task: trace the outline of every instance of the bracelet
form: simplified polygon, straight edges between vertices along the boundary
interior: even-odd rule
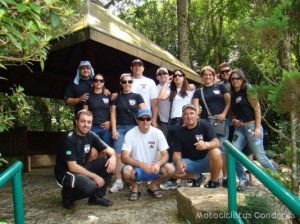
[[[117,131],[116,131],[111,134],[115,134],[119,132]]]

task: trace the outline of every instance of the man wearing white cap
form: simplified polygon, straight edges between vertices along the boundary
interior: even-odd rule
[[[134,93],[138,93],[141,94],[144,100],[147,109],[152,110],[153,116],[152,121],[152,125],[157,128],[158,105],[158,101],[157,97],[158,95],[155,82],[151,79],[144,76],[143,74],[144,70],[144,66],[143,62],[139,59],[134,59],[136,60],[133,60],[130,67],[132,72],[133,78],[133,83],[132,90]]]
[[[137,121],[138,125],[126,133],[122,148],[121,157],[122,162],[125,164],[122,170],[122,174],[125,181],[127,183],[131,186],[131,191],[128,199],[132,201],[138,200],[140,193],[137,182],[145,180],[152,180],[147,191],[152,196],[156,198],[161,198],[162,194],[159,188],[159,184],[167,180],[174,174],[175,170],[172,164],[168,163],[168,144],[162,132],[158,129],[152,126],[151,125],[152,115],[151,111],[147,109],[143,109],[138,112],[137,117]],[[157,157],[157,151],[159,151],[161,155],[159,161]]]

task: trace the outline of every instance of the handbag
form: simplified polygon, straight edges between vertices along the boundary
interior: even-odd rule
[[[205,100],[203,90],[203,86],[201,89],[200,87],[201,93],[201,97],[208,114],[208,121],[212,126],[216,134],[221,136],[225,136],[226,134],[226,119],[224,119],[220,124],[217,119],[217,115],[212,116],[209,110]]]

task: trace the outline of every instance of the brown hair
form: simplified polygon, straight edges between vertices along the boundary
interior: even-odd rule
[[[84,109],[83,109],[79,111],[78,112],[76,116],[76,120],[80,120],[79,119],[81,115],[85,115],[93,117],[93,115],[91,111]]]
[[[179,95],[182,97],[188,96],[187,91],[187,89],[189,84],[186,78],[185,74],[182,70],[178,69],[175,69],[172,73],[174,76],[174,73],[179,71],[183,76],[184,78],[183,83],[179,92]],[[170,96],[170,101],[174,99],[177,94],[177,88],[175,82],[174,84],[174,80],[173,79],[170,85],[170,91],[171,89]]]

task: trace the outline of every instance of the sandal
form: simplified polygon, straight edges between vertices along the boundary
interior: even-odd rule
[[[157,199],[162,197],[162,194],[160,190],[156,189],[157,190],[152,190],[149,188],[148,187],[147,191],[149,194],[150,195],[154,197],[154,198],[158,198]]]
[[[141,195],[141,192],[130,192],[130,194],[128,200],[133,201],[137,201]]]

